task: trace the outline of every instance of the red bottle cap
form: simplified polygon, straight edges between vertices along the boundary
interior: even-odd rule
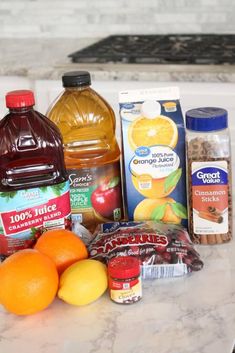
[[[134,277],[139,276],[140,272],[140,262],[137,258],[129,256],[122,256],[111,259],[108,264],[108,271],[110,276],[114,278],[121,279],[125,279]]]
[[[6,106],[9,108],[19,108],[32,106],[35,104],[34,95],[32,91],[28,90],[16,90],[14,91],[8,92],[6,95]]]

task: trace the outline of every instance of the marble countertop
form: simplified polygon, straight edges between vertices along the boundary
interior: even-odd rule
[[[91,72],[92,78],[94,80],[147,81],[163,82],[167,81],[215,82],[235,82],[235,65],[163,65],[111,64],[75,64],[71,62],[67,55],[93,43],[101,38],[87,38],[69,39],[65,39],[0,39],[0,76],[25,76],[31,79],[60,79],[62,74],[67,71],[74,70],[87,70]]]
[[[57,300],[47,309],[37,314],[26,317],[19,317],[6,313],[0,306],[0,351],[6,353],[21,351],[25,353],[75,353],[79,352],[88,353],[199,353],[231,353],[235,337],[235,240],[227,244],[214,246],[201,246],[197,247],[204,262],[204,268],[200,271],[181,278],[144,281],[143,290],[143,297],[140,302],[127,306],[114,303],[109,299],[108,293],[104,294],[99,300],[85,307],[75,307]]]

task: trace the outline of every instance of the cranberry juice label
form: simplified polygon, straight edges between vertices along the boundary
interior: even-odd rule
[[[192,162],[192,192],[193,214],[193,225],[195,234],[226,234],[228,231],[228,166],[226,161],[215,161],[211,162]]]
[[[122,126],[122,132],[125,180],[125,198],[129,220],[139,221],[146,220],[160,221],[166,223],[173,223],[187,225],[186,192],[185,157],[185,133],[184,124],[179,97],[179,90],[175,87],[166,87],[157,89],[147,89],[126,91],[120,92],[119,97],[120,114]]]
[[[76,223],[83,223],[86,227],[90,228],[90,225],[97,223],[104,222],[108,219],[118,221],[122,218],[122,200],[121,187],[120,166],[119,162],[115,162],[99,167],[75,169],[68,169],[69,180],[70,184],[70,193],[73,225],[76,229]]]
[[[39,236],[46,230],[54,228],[71,228],[71,213],[69,189],[69,181],[51,186],[46,186],[26,189],[22,190],[6,192],[0,192],[0,255],[9,255],[15,251],[33,246]]]

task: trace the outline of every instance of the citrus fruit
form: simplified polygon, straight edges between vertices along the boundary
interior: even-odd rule
[[[77,262],[72,265],[64,271],[60,278],[58,297],[64,301],[68,303],[73,305],[80,306],[88,304],[98,299],[106,290],[108,285],[107,274],[107,270],[106,266],[102,263],[96,260],[90,259],[86,259]]]
[[[34,248],[38,250],[42,253],[50,257],[55,263],[59,274],[60,274],[68,267],[76,261],[84,259],[88,257],[88,252],[86,246],[80,237],[74,233],[68,230],[60,229],[52,229],[54,230],[49,230],[42,234],[42,236],[38,240]]]
[[[134,211],[134,220],[140,221],[145,220],[153,220],[160,221],[165,223],[169,223],[180,224],[181,222],[181,217],[174,212],[176,211],[172,207],[173,204],[178,205],[174,199],[167,197],[166,198],[154,199],[145,199],[140,202],[136,207]]]
[[[134,186],[139,193],[148,198],[162,198],[167,196],[175,189],[176,185],[172,186],[167,189],[165,188],[165,184],[166,178],[155,179],[150,176],[142,175],[137,176],[133,175],[132,176],[132,181]],[[141,188],[140,186],[142,182],[147,182],[147,183],[152,186],[148,188]]]
[[[165,197],[172,193],[179,181],[181,177],[182,173],[182,169],[178,168],[167,176],[162,178],[152,178],[152,176],[148,174],[137,175],[133,174],[132,175],[132,181],[134,186],[139,193],[148,198],[155,198],[153,199]]]
[[[4,262],[0,264],[0,276],[1,280],[0,291],[0,303],[10,312],[19,315],[26,315],[33,314],[44,309],[50,305],[55,298],[58,287],[58,274],[54,262],[45,255],[34,249],[25,249],[17,252],[8,257]]]
[[[128,136],[129,144],[134,151],[137,147],[144,146],[148,147],[156,145],[166,145],[172,148],[176,146],[178,139],[178,130],[176,124],[170,118],[160,115],[152,119],[141,117],[132,122],[129,127],[128,132]]]

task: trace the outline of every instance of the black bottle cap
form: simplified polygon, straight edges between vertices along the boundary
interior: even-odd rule
[[[87,86],[91,85],[91,80],[90,73],[86,71],[72,71],[63,74],[62,79],[63,87],[76,87]]]

